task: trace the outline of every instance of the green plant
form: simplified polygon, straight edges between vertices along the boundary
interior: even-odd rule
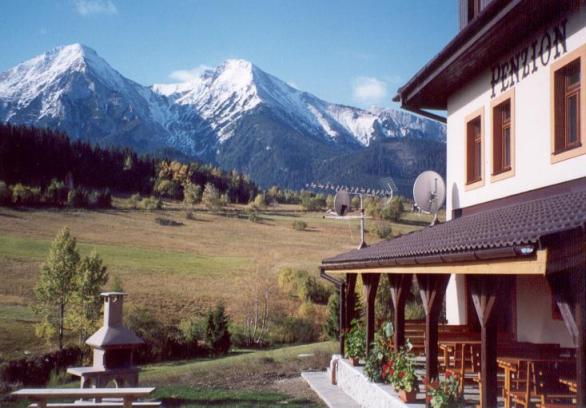
[[[432,408],[443,408],[460,406],[463,402],[458,390],[459,386],[459,381],[458,374],[446,369],[446,371],[443,380],[435,380],[430,382],[426,377],[423,382],[427,390],[427,398]]]
[[[141,201],[141,195],[137,193],[135,193],[130,196],[128,200],[129,206],[133,209],[138,209]]]
[[[406,347],[401,347],[399,351],[391,353],[387,362],[383,367],[381,375],[384,380],[394,386],[396,390],[402,390],[409,392],[416,389],[418,378],[415,373],[414,362],[414,356],[410,353],[411,345],[408,341]]]
[[[306,230],[307,226],[307,223],[301,220],[294,220],[292,224],[292,228],[297,231],[302,231]]]
[[[159,198],[152,196],[151,196],[141,200],[140,204],[142,208],[148,211],[154,210],[158,210],[162,209],[163,206],[162,202]]]
[[[223,303],[218,303],[213,311],[210,310],[207,317],[206,338],[206,342],[215,354],[226,354],[229,350],[231,346],[231,340],[229,330],[229,321],[228,317],[225,313],[225,309]]]
[[[371,351],[367,357],[364,369],[365,373],[370,380],[374,382],[385,382],[385,378],[383,378],[383,366],[388,362],[392,352],[391,341],[390,341],[393,334],[393,327],[391,322],[386,322],[375,334],[375,339]]]
[[[375,232],[378,238],[387,240],[393,238],[392,229],[391,225],[387,222],[381,221],[377,223],[375,228]]]
[[[351,330],[346,334],[345,345],[346,355],[351,358],[364,358],[366,355],[366,331],[364,327],[359,320],[353,320],[351,324]]]

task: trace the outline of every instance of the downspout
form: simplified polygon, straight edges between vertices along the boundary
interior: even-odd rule
[[[344,280],[338,279],[326,273],[325,269],[322,267],[320,267],[320,277],[332,283],[336,286],[339,291],[339,347],[340,353],[343,357],[345,353],[345,346],[344,348],[345,338],[345,322],[346,318],[345,313],[346,306],[345,308],[345,293],[346,285]]]

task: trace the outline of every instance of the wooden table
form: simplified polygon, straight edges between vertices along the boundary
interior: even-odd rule
[[[526,355],[504,356],[497,357],[497,365],[504,370],[504,377],[503,396],[505,408],[511,408],[511,381],[513,374],[518,372],[523,365],[527,371],[531,362],[552,362],[556,361],[563,362],[572,362],[576,360],[568,358],[564,358],[557,356],[545,356],[540,353],[531,353]]]
[[[79,398],[79,399],[104,398],[121,398],[123,401],[123,407],[128,408],[132,407],[132,403],[139,398],[146,397],[156,389],[148,386],[148,388],[64,388],[58,388],[22,389],[14,392],[10,395],[20,398],[25,398],[36,401],[38,407],[43,408],[47,406],[47,400]]]

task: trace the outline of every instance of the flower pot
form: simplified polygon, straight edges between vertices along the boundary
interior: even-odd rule
[[[399,396],[402,401],[406,403],[410,403],[415,401],[416,399],[416,395],[417,391],[414,389],[409,392],[405,392],[407,391],[401,389],[400,391],[399,389]]]
[[[359,358],[357,357],[349,357],[349,359],[350,363],[354,366],[358,366],[359,364]]]

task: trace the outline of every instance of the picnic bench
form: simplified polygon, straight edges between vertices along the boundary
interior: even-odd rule
[[[11,395],[15,397],[36,401],[28,406],[30,407],[43,408],[49,407],[54,408],[88,408],[111,407],[131,408],[132,407],[156,407],[160,406],[160,402],[153,402],[137,401],[138,399],[148,397],[156,388],[149,387],[147,388],[75,388],[23,389],[13,392]],[[66,400],[76,400],[72,402],[57,402],[49,403],[46,401],[55,400]]]

